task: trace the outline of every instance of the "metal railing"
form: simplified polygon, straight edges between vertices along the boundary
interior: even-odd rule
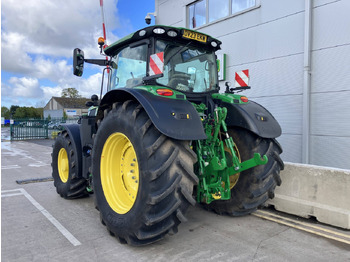
[[[77,122],[77,118],[73,118],[63,119],[58,119],[19,119],[11,120],[10,125],[10,133],[11,141],[16,140],[40,139],[48,139],[51,135],[52,132],[63,130],[63,125]]]
[[[10,126],[10,131],[11,141],[14,140],[41,139],[45,139],[48,138],[48,122],[47,120],[37,119],[15,119],[17,120],[12,120]]]

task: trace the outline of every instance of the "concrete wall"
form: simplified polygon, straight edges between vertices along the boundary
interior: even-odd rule
[[[226,70],[227,80],[233,82],[235,71],[250,69],[252,89],[243,93],[251,99],[263,105],[274,115],[281,125],[283,132],[282,136],[278,139],[284,150],[282,159],[289,162],[302,163],[303,141],[303,116],[304,48],[305,0],[284,1],[276,0],[259,0],[260,5],[246,12],[224,18],[197,28],[196,29],[219,39],[223,42],[222,47],[222,52],[227,54],[227,66]],[[310,136],[309,164],[339,168],[350,169],[350,162],[348,157],[350,153],[350,108],[347,103],[350,99],[350,76],[349,72],[350,50],[350,18],[349,20],[350,0],[313,0],[312,10],[311,57],[311,64],[310,117]],[[174,26],[187,27],[187,5],[196,1],[190,0],[155,0],[157,14],[156,23]],[[224,89],[224,80],[220,84],[222,92]]]
[[[304,217],[315,217],[318,221],[335,226],[350,229],[350,171],[341,169],[324,168],[317,166],[290,163],[286,163],[285,170],[281,172],[282,185],[275,190],[275,198],[267,202],[268,205],[273,205],[277,210]]]
[[[58,110],[45,110],[44,108],[44,118],[48,118],[49,114],[51,118],[62,118],[63,116],[63,111],[62,109]]]

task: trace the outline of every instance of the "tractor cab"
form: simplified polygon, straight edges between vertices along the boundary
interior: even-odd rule
[[[109,83],[108,90],[112,90],[120,88],[131,88],[144,85],[153,85],[160,86],[186,93],[201,93],[213,91],[218,92],[217,66],[215,52],[219,47],[221,42],[206,35],[185,29],[162,26],[153,26],[141,30],[117,42],[104,50],[106,54],[110,56],[113,63],[117,65],[117,69],[112,69],[111,78]]]

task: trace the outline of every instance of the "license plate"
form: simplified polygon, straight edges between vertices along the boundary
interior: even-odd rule
[[[207,36],[196,32],[185,30],[184,29],[183,36],[185,38],[192,39],[197,41],[204,42],[204,44],[207,40]]]

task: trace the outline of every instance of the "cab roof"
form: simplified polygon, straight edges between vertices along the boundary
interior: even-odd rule
[[[156,25],[141,29],[133,33],[128,35],[112,44],[104,49],[104,53],[109,56],[113,55],[116,52],[120,49],[130,44],[144,39],[148,39],[151,37],[158,37],[163,39],[167,39],[172,41],[181,42],[185,44],[191,41],[193,42],[192,44],[196,45],[216,51],[220,49],[221,41],[218,40],[206,34],[196,31],[184,28],[177,27],[173,27],[161,25]]]

